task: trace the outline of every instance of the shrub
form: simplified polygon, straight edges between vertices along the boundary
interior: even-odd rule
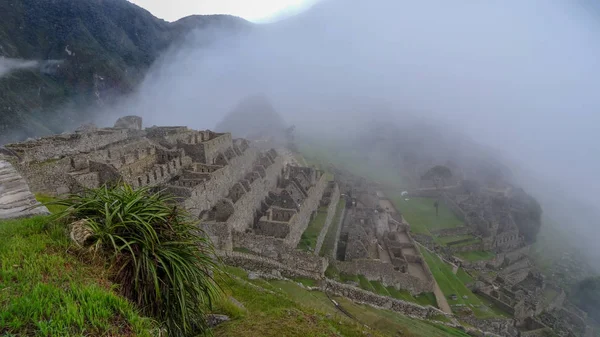
[[[219,267],[211,242],[183,210],[174,205],[174,199],[159,192],[151,192],[149,188],[134,189],[127,184],[117,186],[93,189],[52,202],[68,208],[56,215],[57,219],[71,223],[71,237],[87,250],[107,260],[114,281],[120,285],[120,292],[138,306],[144,313],[155,317],[164,324],[170,336],[185,336],[205,330],[207,326],[204,314],[211,306],[219,291],[212,276],[214,270]]]

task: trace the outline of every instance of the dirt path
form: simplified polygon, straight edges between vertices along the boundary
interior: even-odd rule
[[[448,303],[446,298],[440,288],[436,280],[434,278],[434,294],[439,308],[445,312],[449,313],[453,313]],[[437,257],[441,259],[436,253],[430,250],[426,247],[417,242],[416,244],[425,249],[431,253],[436,255]]]

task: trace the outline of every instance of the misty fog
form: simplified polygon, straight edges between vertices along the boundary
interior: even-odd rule
[[[561,226],[576,229],[593,248],[598,220],[595,212],[567,214],[575,204],[598,208],[600,192],[600,151],[598,135],[600,96],[596,93],[600,85],[599,13],[587,11],[576,1],[437,1],[433,0],[415,1],[389,0],[361,1],[324,0],[300,15],[271,24],[256,26],[250,31],[231,38],[213,30],[197,31],[190,35],[185,46],[171,51],[153,67],[136,95],[114,111],[119,114],[140,114],[146,126],[181,124],[196,128],[212,128],[241,98],[263,92],[287,121],[306,131],[350,134],[366,122],[378,118],[397,119],[401,124],[409,116],[466,134],[474,140],[499,151],[518,168],[523,184],[544,202],[546,214],[561,210]]]
[[[1,57],[0,58],[0,77],[6,76],[11,72],[15,70],[22,69],[35,68],[40,64],[36,61],[31,61]]]

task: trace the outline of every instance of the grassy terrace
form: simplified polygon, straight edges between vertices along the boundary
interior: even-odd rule
[[[296,248],[302,249],[308,251],[314,251],[317,241],[319,235],[325,224],[328,213],[327,212],[327,207],[321,207],[318,211],[316,216],[311,220],[306,229],[303,233],[299,242]]]
[[[391,195],[390,198],[403,215],[406,220],[411,224],[411,232],[433,236],[430,231],[448,228],[452,228],[464,226],[463,222],[448,208],[441,202],[439,206],[439,216],[436,216],[434,205],[435,200],[431,198],[409,198],[408,202],[404,197],[397,195]]]
[[[336,209],[336,213],[334,217],[330,226],[329,227],[324,240],[323,245],[319,254],[321,256],[331,256],[335,245],[336,237],[342,214],[343,210],[345,207],[345,199],[342,197],[340,197]]]
[[[321,291],[309,291],[293,282],[276,280],[248,280],[245,272],[239,268],[227,267],[228,272],[245,281],[224,277],[222,284],[225,292],[243,304],[246,310],[241,310],[231,305],[229,301],[220,304],[215,312],[229,314],[233,319],[218,326],[214,331],[214,336],[262,336],[267,337],[292,336],[344,336],[348,337],[369,335],[374,337],[381,336],[394,336],[431,337],[444,337],[448,336],[467,337],[463,332],[427,321],[410,318],[391,311],[376,309],[369,306],[359,305],[341,297],[333,297],[334,300],[355,317],[357,322],[341,313]],[[261,288],[255,288],[244,282],[248,283]],[[261,291],[262,288],[271,292]]]
[[[440,288],[447,298],[448,302],[453,309],[462,306],[467,306],[472,310],[476,316],[482,318],[503,316],[507,316],[507,314],[492,306],[491,303],[487,303],[470,291],[465,284],[472,282],[472,278],[460,269],[455,276],[452,272],[451,267],[440,259],[436,254],[430,252],[422,247],[420,247],[421,253],[425,259],[430,269]],[[457,296],[457,300],[453,300],[449,297],[453,294]]]

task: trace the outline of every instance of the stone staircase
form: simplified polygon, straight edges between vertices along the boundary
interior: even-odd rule
[[[0,159],[0,219],[5,219],[25,217],[36,215],[49,214],[47,208],[39,204],[29,189],[28,185],[22,177],[9,162]]]

